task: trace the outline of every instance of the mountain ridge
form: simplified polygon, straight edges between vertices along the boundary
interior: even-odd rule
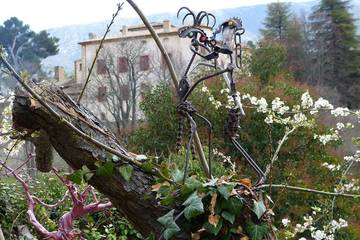
[[[79,24],[59,27],[46,30],[52,35],[60,39],[59,44],[59,54],[49,57],[42,62],[43,68],[48,72],[52,70],[54,66],[63,66],[68,74],[73,72],[73,62],[81,56],[81,47],[77,44],[81,41],[88,39],[88,34],[91,32],[97,34],[98,36],[102,36],[109,21],[102,21],[86,24]],[[230,17],[240,17],[246,30],[244,37],[245,40],[256,40],[259,35],[259,30],[261,29],[263,21],[266,15],[266,4],[262,4],[260,5],[246,6],[234,8],[222,9],[210,11],[212,13],[217,17],[217,23],[221,23]],[[291,3],[291,11],[296,14],[308,14],[311,10],[311,8],[317,4],[317,1],[307,2]],[[151,22],[160,22],[166,19],[170,20],[173,25],[180,26],[182,22],[176,18],[176,13],[164,13],[160,14],[155,14],[148,17]],[[137,18],[118,18],[112,27],[111,34],[121,29],[122,25],[131,25],[140,24],[141,20]],[[352,12],[357,20],[360,18],[360,0],[354,0],[352,3]],[[358,29],[360,32],[360,26],[358,21]]]

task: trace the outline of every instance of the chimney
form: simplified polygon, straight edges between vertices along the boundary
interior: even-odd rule
[[[89,39],[93,39],[97,38],[96,34],[91,32],[89,34],[88,33]]]
[[[171,25],[170,20],[164,20],[163,23],[163,28],[164,32],[170,32],[171,30]]]
[[[122,29],[121,31],[123,36],[126,36],[128,32],[128,28],[125,24],[124,26],[123,24]]]
[[[54,71],[54,75],[55,75],[54,77],[56,81],[61,81],[65,80],[65,72],[64,67],[60,66],[55,66]]]

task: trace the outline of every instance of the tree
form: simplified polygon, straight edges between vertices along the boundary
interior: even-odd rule
[[[11,17],[10,19],[6,20],[0,28],[0,43],[4,48],[9,57],[11,62],[16,70],[25,70],[25,69],[31,73],[35,73],[39,72],[40,68],[40,64],[41,60],[49,56],[54,55],[58,53],[58,39],[54,37],[50,37],[46,31],[41,31],[38,33],[36,33],[30,29],[29,25],[25,24],[16,17]]]
[[[290,13],[290,4],[286,3],[277,2],[275,3],[268,4],[267,9],[267,17],[265,18],[264,25],[264,29],[260,30],[264,38],[269,38],[275,40],[283,40],[287,35],[289,21]]]
[[[145,79],[152,72],[152,68],[149,55],[147,55],[147,47],[139,41],[127,41],[113,47],[104,47],[99,59],[97,61],[97,69],[93,74],[96,80],[91,87],[93,89],[92,94],[97,95],[97,99],[92,97],[92,101],[98,101],[99,111],[105,114],[110,114],[118,130],[123,129],[134,128],[136,123],[138,112],[138,100],[140,95],[140,91]]]
[[[290,4],[277,2],[269,4],[267,10],[267,16],[264,23],[264,29],[260,30],[263,36],[263,42],[276,42],[285,48],[286,55],[286,66],[293,75],[295,79],[304,82],[308,75],[307,64],[308,63],[306,48],[307,27],[305,17],[301,18],[290,13]]]
[[[360,81],[360,43],[359,39],[356,35],[356,30],[355,21],[352,15],[349,11],[349,1],[337,0],[322,0],[314,10],[310,17],[311,24],[312,38],[313,66],[315,67],[314,72],[313,79],[317,79],[317,85],[322,86],[328,86],[337,90],[341,95],[341,102],[350,106],[360,105],[358,93]]]
[[[260,79],[262,83],[266,84],[274,77],[283,71],[286,67],[286,48],[282,45],[280,43],[268,41],[263,41],[259,43],[258,47],[254,49],[252,53],[250,62],[249,67],[252,74]]]
[[[287,58],[287,63],[289,70],[293,73],[295,80],[302,82],[306,82],[308,78],[310,66],[309,62],[310,56],[309,58],[308,45],[308,32],[306,20],[305,16],[300,17],[295,15],[290,18],[288,24],[286,44]]]

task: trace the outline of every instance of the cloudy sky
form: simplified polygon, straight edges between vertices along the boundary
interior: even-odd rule
[[[90,23],[109,19],[116,6],[117,0],[28,0],[2,0],[0,11],[0,24],[12,16],[16,16],[29,25],[32,29],[37,31],[45,29],[67,25]],[[225,0],[221,1],[217,0],[134,0],[144,12],[145,14],[149,14],[169,12],[176,12],[179,7],[184,6],[188,6],[195,10],[210,10],[269,3],[273,0]],[[120,13],[120,17],[135,17],[136,15],[127,3],[124,8]],[[291,0],[301,2],[308,0]]]

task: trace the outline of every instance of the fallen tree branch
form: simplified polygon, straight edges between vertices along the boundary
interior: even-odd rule
[[[112,148],[109,147],[101,142],[100,142],[76,128],[73,124],[64,118],[59,115],[48,103],[43,100],[41,96],[37,93],[20,77],[9,63],[4,59],[2,55],[0,55],[0,59],[9,70],[10,71],[12,76],[24,87],[26,91],[44,107],[50,114],[54,116],[59,119],[58,120],[63,122],[66,125],[71,128],[74,132],[88,141],[100,147],[117,156],[133,162],[133,163],[138,165],[139,163],[132,157],[127,153],[125,152],[121,152]],[[69,97],[68,101],[69,100],[73,101]]]

